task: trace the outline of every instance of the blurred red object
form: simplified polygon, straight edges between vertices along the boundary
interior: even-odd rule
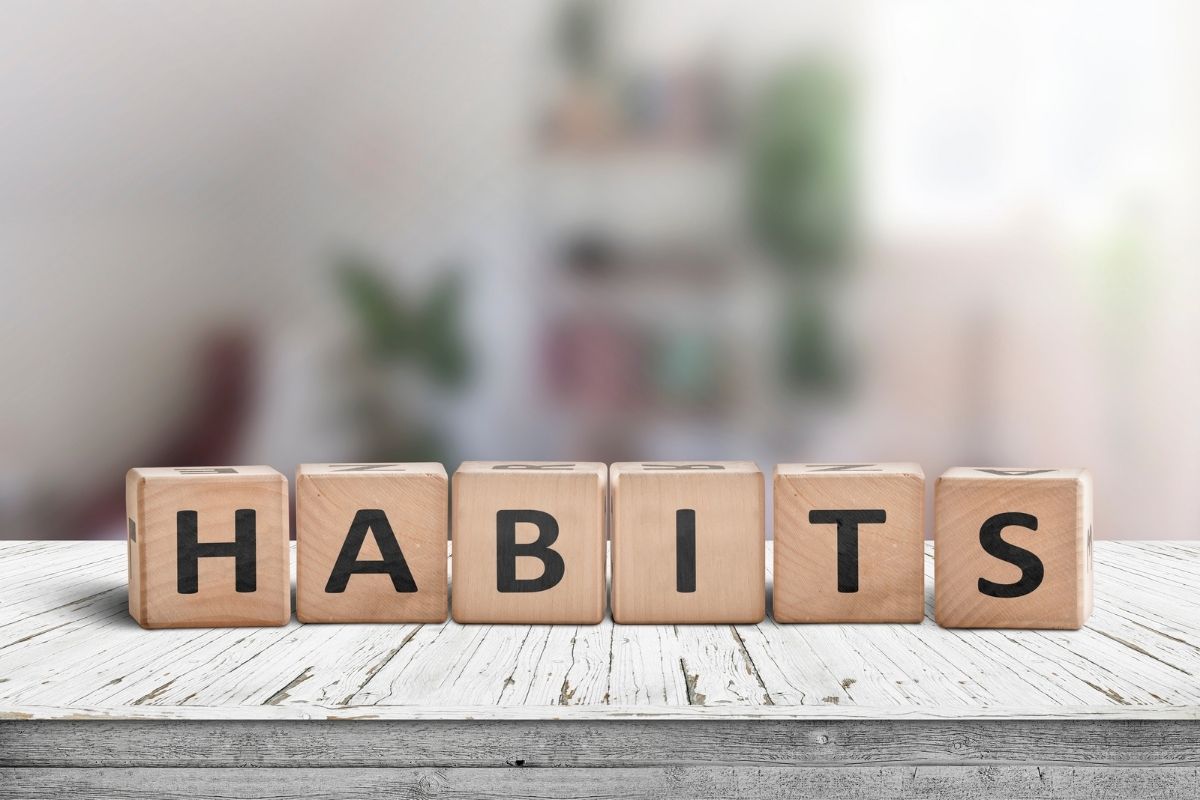
[[[244,329],[229,329],[213,334],[201,346],[198,358],[195,403],[160,448],[137,457],[129,466],[201,466],[226,464],[236,459],[237,445],[252,407],[256,386],[256,354],[252,335]],[[105,538],[105,534],[124,529],[125,504],[124,485],[121,476],[104,475],[102,482],[89,497],[64,513],[63,524],[55,531],[38,531],[42,538]]]

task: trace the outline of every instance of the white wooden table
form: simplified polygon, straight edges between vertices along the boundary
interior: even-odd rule
[[[1078,632],[948,631],[927,620],[921,625],[612,626],[290,625],[284,628],[141,631],[126,613],[125,545],[119,542],[0,542],[0,796],[272,797],[491,796],[586,797],[1113,797],[1196,798],[1200,787],[1200,543],[1096,543],[1096,610],[1087,629]]]

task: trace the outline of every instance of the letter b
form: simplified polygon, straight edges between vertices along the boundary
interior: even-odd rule
[[[497,591],[502,592],[541,592],[556,586],[564,577],[565,565],[561,555],[549,547],[557,540],[559,533],[558,523],[554,517],[544,512],[535,510],[499,510],[496,517],[497,537]],[[534,557],[543,562],[543,575],[533,579],[517,579],[516,570],[518,557]],[[517,523],[534,524],[538,530],[538,537],[533,543],[517,543]]]
[[[452,552],[454,585],[451,613],[459,623],[540,624],[596,624],[604,618],[606,594],[606,464],[586,462],[464,462],[454,476],[451,495]]]

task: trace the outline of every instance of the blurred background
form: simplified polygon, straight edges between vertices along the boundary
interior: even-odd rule
[[[1200,224],[1200,5],[1190,2],[929,0],[566,2],[21,2],[0,4],[0,499],[0,538],[123,537],[123,474],[130,466],[268,463],[289,474],[303,461],[516,459],[755,459],[767,470],[780,461],[919,460],[930,479],[950,465],[1089,466],[1095,473],[1098,537],[1193,538],[1200,527]]]

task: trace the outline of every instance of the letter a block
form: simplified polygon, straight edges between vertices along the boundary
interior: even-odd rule
[[[378,463],[374,464],[304,464],[299,467],[296,480],[297,545],[297,617],[303,622],[437,623],[446,620],[448,603],[447,524],[448,505],[446,469],[439,463]]]
[[[605,505],[607,467],[601,463],[503,462],[464,462],[453,478],[452,520],[453,619],[467,623],[546,623],[597,624],[603,619],[605,579]]]
[[[935,494],[935,609],[937,622],[944,627],[1078,629],[1084,625],[1092,609],[1092,479],[1083,469],[1010,469],[961,467],[948,470],[938,481]]]
[[[919,465],[910,463],[878,463],[874,464],[779,464],[774,475],[774,573],[773,616],[777,622],[920,622],[924,615],[924,475]]]
[[[287,624],[291,615],[289,566],[288,483],[283,475],[267,466],[144,468],[129,470],[126,481],[129,567],[129,610],[134,619],[144,628],[279,626]]]
[[[765,617],[764,477],[752,462],[647,462],[613,464],[611,470],[612,546],[612,608],[614,620],[620,623],[757,623]]]

